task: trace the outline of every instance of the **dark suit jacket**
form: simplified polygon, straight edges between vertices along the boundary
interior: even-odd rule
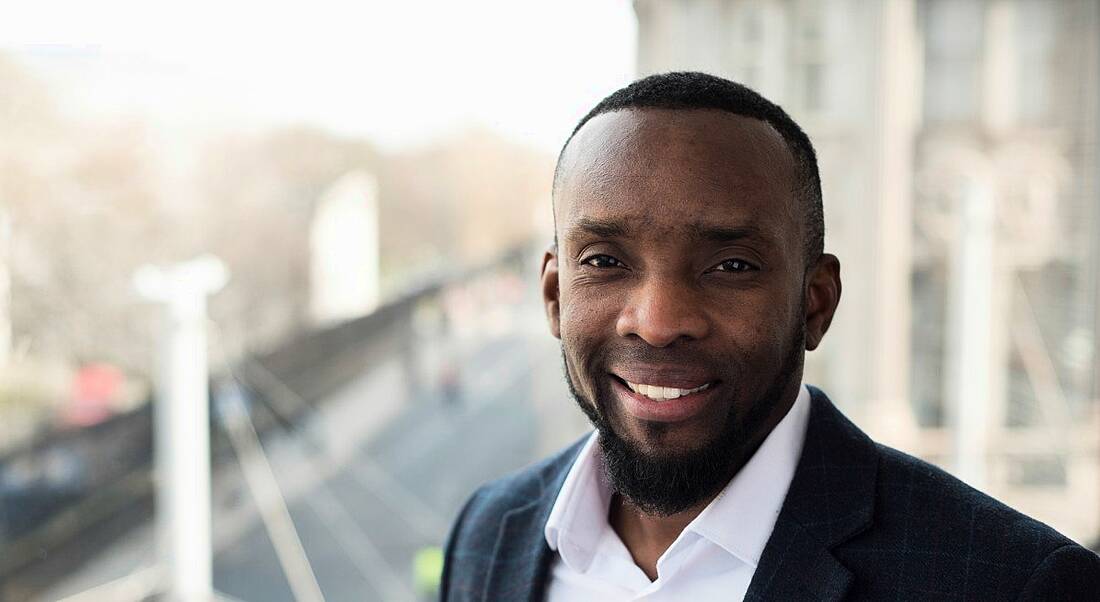
[[[802,454],[782,509],[746,595],[746,600],[1079,600],[1100,601],[1100,558],[1047,526],[1013,510],[926,463],[875,442],[842,415],[821,391],[811,387],[811,412]],[[441,591],[444,601],[521,601],[543,599],[553,555],[542,532],[557,495],[584,439],[557,455],[477,490],[458,516],[447,545]]]

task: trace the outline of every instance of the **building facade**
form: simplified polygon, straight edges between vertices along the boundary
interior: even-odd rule
[[[707,71],[745,83],[784,107],[807,131],[818,150],[824,193],[827,250],[841,257],[844,291],[842,305],[822,349],[808,357],[807,382],[820,383],[849,414],[883,441],[941,464],[976,486],[1092,545],[1100,538],[1100,436],[1098,336],[1100,329],[1100,192],[1097,187],[1100,102],[1100,4],[1094,0],[636,0],[639,75],[686,69]]]

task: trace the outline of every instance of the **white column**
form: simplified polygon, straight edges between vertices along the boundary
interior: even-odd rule
[[[12,234],[10,218],[4,208],[0,206],[0,368],[8,362],[12,343],[11,302],[11,280],[10,276],[11,246],[11,238]]]
[[[761,32],[758,69],[758,91],[770,100],[781,105],[790,101],[787,95],[787,85],[789,77],[789,26],[787,12],[789,8],[773,0],[768,0],[758,5]]]
[[[989,182],[976,179],[969,182],[960,208],[959,235],[951,266],[951,287],[949,311],[950,406],[953,430],[956,475],[975,488],[982,489],[987,486],[987,460],[992,396],[991,385],[994,366],[993,322],[994,268],[994,211],[992,187]]]
[[[183,602],[213,601],[212,578],[211,522],[206,298],[224,285],[228,277],[224,265],[214,257],[205,257],[164,269],[142,267],[135,276],[136,287],[143,296],[164,304],[154,422],[156,501],[159,553],[167,581],[165,591],[168,600]]]
[[[1014,52],[1017,41],[1014,35],[1015,24],[1014,3],[1006,0],[995,0],[987,6],[984,45],[985,59],[982,64],[983,85],[982,90],[983,124],[995,133],[1003,132],[1012,126],[1015,121],[1017,97],[1015,59]]]
[[[354,171],[338,179],[324,194],[318,204],[310,228],[310,260],[311,266],[310,311],[316,324],[326,325],[367,315],[377,307],[380,296],[380,249],[378,187],[375,177],[363,171]]]
[[[857,266],[866,269],[871,280],[871,294],[862,301],[867,304],[859,310],[865,317],[866,337],[870,342],[866,380],[868,424],[877,439],[901,448],[910,448],[917,434],[909,399],[910,333],[911,317],[913,142],[920,109],[919,72],[921,64],[916,19],[916,8],[912,0],[897,0],[877,5],[874,10],[873,57],[873,109],[868,133],[872,155],[867,171],[871,178],[870,195],[870,258],[854,258]]]

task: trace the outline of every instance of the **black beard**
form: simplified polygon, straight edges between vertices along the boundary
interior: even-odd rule
[[[802,367],[805,331],[804,325],[800,320],[791,336],[780,369],[762,396],[753,402],[743,416],[731,411],[720,433],[710,442],[699,449],[667,455],[647,454],[616,432],[607,418],[610,406],[606,393],[598,394],[597,403],[591,403],[578,392],[565,365],[566,382],[572,396],[597,430],[606,473],[615,491],[644,513],[656,516],[668,516],[682,512],[717,494],[733,477],[757,449],[747,449],[751,437],[779,403],[791,380]]]

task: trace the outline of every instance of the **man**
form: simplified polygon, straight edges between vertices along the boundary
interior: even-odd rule
[[[802,385],[803,353],[820,345],[842,295],[839,260],[823,251],[821,189],[814,151],[806,135],[780,108],[737,83],[698,73],[671,73],[643,79],[607,97],[582,119],[560,154],[554,181],[555,242],[542,259],[542,289],[551,332],[561,340],[566,378],[574,398],[595,426],[595,432],[548,460],[480,488],[461,511],[447,545],[442,591],[444,600],[718,600],[959,599],[1100,600],[1100,558],[1045,526],[968,487],[935,467],[873,442],[836,409],[822,391]]]

